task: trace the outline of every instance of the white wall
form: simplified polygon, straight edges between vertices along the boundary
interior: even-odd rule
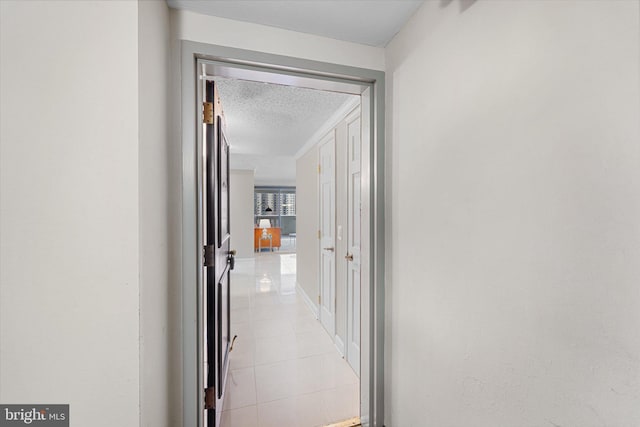
[[[319,247],[317,234],[319,217],[318,188],[318,177],[317,168],[319,160],[318,150],[314,148],[296,160],[296,250],[297,254],[296,259],[297,283],[304,291],[315,308],[318,309],[319,283]]]
[[[232,244],[232,248],[236,249],[238,258],[247,258],[254,257],[254,170],[230,170],[230,207]]]
[[[181,366],[180,361],[181,343],[179,338],[180,320],[180,209],[179,188],[181,180],[179,144],[171,143],[170,134],[171,125],[169,85],[170,49],[169,9],[164,1],[139,1],[138,5],[139,87],[139,188],[140,248],[139,252],[140,272],[140,398],[141,426],[166,427],[178,426],[181,422]]]
[[[172,10],[176,33],[176,37],[180,40],[186,40],[281,55],[378,70],[384,70],[384,49],[331,39],[324,37],[255,24],[199,14],[187,11],[177,10]]]
[[[0,204],[0,400],[4,403],[70,403],[72,424],[79,426],[133,426],[139,423],[139,376],[138,157],[138,2],[4,1],[0,3]]]
[[[388,163],[391,194],[388,200],[390,269],[387,350],[387,426],[399,427],[416,425],[449,426],[601,426],[631,427],[640,425],[640,296],[638,290],[640,263],[639,3],[635,1],[596,2],[574,1],[477,1],[461,14],[458,2],[427,2],[387,48]]]

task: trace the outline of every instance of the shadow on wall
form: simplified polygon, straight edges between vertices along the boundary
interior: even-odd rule
[[[458,0],[460,5],[460,13],[462,13],[472,6],[477,0]],[[455,0],[440,0],[440,8],[444,8],[450,5]]]

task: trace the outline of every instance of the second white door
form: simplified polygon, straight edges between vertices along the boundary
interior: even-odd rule
[[[347,165],[348,169],[347,208],[348,221],[347,258],[347,361],[359,377],[360,375],[360,330],[361,324],[360,317],[361,281],[361,208],[360,204],[361,198],[361,123],[359,109],[354,114],[347,118],[347,131],[348,153]]]

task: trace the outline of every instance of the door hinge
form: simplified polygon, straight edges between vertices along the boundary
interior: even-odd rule
[[[321,166],[322,165],[318,164],[318,169],[317,167],[318,171],[318,174],[322,173],[321,172]]]
[[[322,296],[318,295],[318,303],[320,306],[321,302],[321,297]]]
[[[216,394],[215,387],[209,387],[205,389],[205,409],[209,410],[210,409],[216,409]]]
[[[318,239],[321,239],[321,230],[318,230],[317,235]]]
[[[203,249],[204,266],[207,267],[214,266],[215,264],[215,249],[214,245],[206,245]]]
[[[214,106],[212,102],[203,102],[203,123],[206,124],[214,124]]]

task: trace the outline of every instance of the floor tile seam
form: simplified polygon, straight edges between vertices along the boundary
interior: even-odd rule
[[[283,340],[288,338],[285,337],[289,337],[288,339],[293,339],[295,338],[291,335],[287,333],[283,333],[279,334],[274,333],[274,334],[261,335],[255,336],[253,340],[256,345],[260,342],[258,341],[273,340]]]
[[[283,341],[276,343],[271,342],[255,343],[253,347],[257,350],[259,348],[263,351],[274,351],[277,349],[283,352],[288,351],[297,351],[297,349],[306,349],[306,351],[313,351],[313,354],[297,354],[293,357],[296,359],[309,356],[323,356],[328,354],[332,354],[336,352],[334,348],[328,348],[328,345],[323,343],[318,343],[309,340],[305,341],[295,340],[297,341]]]
[[[235,411],[244,409],[248,408],[252,406],[255,406],[257,410],[257,403],[256,403],[254,404],[253,404],[236,408],[230,409],[223,409],[222,414],[226,413],[227,412]]]
[[[277,364],[290,361],[293,360],[301,360],[308,359],[310,358],[323,356],[325,354],[320,354],[318,355],[311,355],[289,359],[278,361],[270,362],[262,364],[254,364],[254,366],[277,365],[275,364]],[[325,353],[328,354],[330,353]]]
[[[253,346],[256,349],[260,348],[261,350],[282,349],[282,351],[291,351],[291,347],[302,348],[306,348],[309,350],[315,349],[316,353],[309,355],[297,355],[293,358],[297,358],[311,356],[318,356],[337,353],[334,347],[329,348],[328,344],[311,340],[284,340],[273,343],[274,340],[266,339],[264,340],[268,342],[255,342]]]
[[[255,367],[263,367],[267,365],[270,365],[285,362],[289,362],[293,360],[297,360],[294,358],[292,359],[286,359],[274,361],[267,362],[255,363],[254,364]]]
[[[303,396],[316,393],[321,393],[333,390],[337,390],[340,387],[345,385],[338,386],[334,386],[328,387],[323,387],[319,389],[304,392],[300,393],[294,393],[294,394],[270,400],[263,401],[259,401],[256,398],[256,404],[273,402],[273,401],[289,399],[300,396]]]
[[[296,333],[296,336],[299,337],[302,335],[302,338],[308,338],[303,336],[305,335],[318,334],[316,331],[308,331],[306,332]],[[334,344],[332,343],[331,343],[332,345]],[[314,338],[316,337],[311,337]]]
[[[297,393],[289,396],[281,397],[275,399],[259,402],[257,400],[256,405],[258,406],[270,403],[286,400],[290,400],[299,397],[307,396],[312,394],[321,393],[331,390],[335,389],[335,387],[331,388],[325,388],[318,390],[301,393]]]
[[[257,406],[257,401],[256,403],[244,404],[240,406],[232,408],[229,408],[225,410],[224,407],[222,413],[235,410],[244,409],[251,406]]]
[[[253,369],[254,373],[253,377],[254,387],[255,396],[256,414],[257,414],[258,393],[257,375],[255,367],[255,365],[254,363]]]
[[[331,354],[331,352],[324,352],[326,353],[322,353],[312,354],[308,356],[302,357],[290,358],[272,361],[255,363],[254,364],[253,366],[258,367],[262,367],[266,365],[277,364],[277,363],[288,362],[296,360],[300,360],[305,358],[317,356],[321,356],[327,354]]]
[[[251,365],[253,366],[248,366],[244,368],[241,368],[229,369],[229,373],[238,372],[236,371],[252,369],[254,372],[254,377],[255,375],[255,366]]]

